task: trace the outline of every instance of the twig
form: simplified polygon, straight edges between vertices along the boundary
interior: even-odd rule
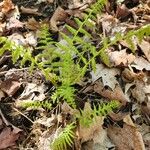
[[[6,74],[8,72],[14,72],[19,71],[28,70],[30,68],[26,67],[28,68],[23,68],[19,69],[9,70],[0,72],[0,76],[2,76]]]

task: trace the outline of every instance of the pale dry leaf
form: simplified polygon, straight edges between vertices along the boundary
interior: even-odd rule
[[[25,23],[20,22],[19,20],[14,17],[11,17],[7,23],[6,25],[6,29],[9,30],[13,29],[14,28],[23,28],[24,24]]]
[[[18,81],[12,80],[13,79],[8,79],[4,81],[0,84],[0,86],[1,90],[7,94],[8,96],[12,96],[17,92],[21,85],[22,84]]]
[[[145,55],[148,61],[150,62],[150,43],[144,40],[143,39],[141,43],[138,43],[139,46]]]
[[[50,20],[50,26],[52,30],[57,31],[58,31],[58,29],[57,25],[58,21],[65,21],[65,20],[68,16],[68,15],[64,9],[60,7],[58,7],[55,11],[53,15]]]
[[[108,54],[110,61],[113,67],[114,66],[119,66],[119,65],[123,66],[127,66],[132,63],[135,59],[136,57],[131,53],[132,54],[127,54],[126,50],[122,50],[120,51],[108,52]]]
[[[85,10],[88,6],[90,4],[96,1],[94,0],[81,0],[83,1],[79,0],[74,0],[70,1],[70,0],[68,2],[68,8],[70,9],[74,9],[81,8],[82,6],[82,9],[84,5],[85,6],[84,8]]]
[[[6,22],[2,23],[0,21],[0,36],[4,31],[6,26]]]
[[[138,81],[138,79],[135,83],[135,88],[133,89],[131,89],[132,96],[139,102],[141,103],[145,101],[147,98],[146,98],[149,93],[150,95],[150,92],[149,88],[150,90],[150,85],[148,85],[145,83],[141,81]]]
[[[93,139],[93,150],[107,150],[113,148],[111,147],[115,147],[115,146],[110,140],[107,135],[107,130],[102,129],[99,133],[98,131],[97,134],[96,133]]]
[[[131,63],[131,67],[133,67],[137,69],[137,70],[141,70],[146,69],[144,70],[150,71],[150,62],[149,62],[145,59],[142,57],[136,57],[136,58],[132,64]]]
[[[46,89],[45,85],[43,84],[38,85],[33,83],[27,83],[25,88],[23,92],[20,96],[18,100],[40,100],[41,101],[45,99],[45,94],[44,93]]]
[[[1,99],[5,97],[5,96],[4,92],[0,89],[0,102],[1,100]]]
[[[48,117],[44,116],[41,118],[37,119],[34,123],[35,124],[39,124],[49,128],[50,127],[54,126],[57,122],[57,119],[55,115],[53,114],[52,113],[51,117]]]
[[[145,150],[145,148],[142,137],[140,133],[137,129],[137,128],[132,126],[125,123],[124,122],[123,128],[119,127],[111,126],[108,128],[108,135],[114,144],[116,145],[116,149],[121,150],[132,150],[130,149],[139,150]]]
[[[26,41],[22,34],[15,32],[17,33],[14,33],[8,37],[9,40],[15,42],[15,44],[25,46],[27,45]]]
[[[92,71],[91,74],[92,78],[92,82],[95,82],[97,79],[102,78],[102,83],[103,81],[104,86],[107,86],[110,87],[113,91],[115,87],[118,83],[118,81],[117,81],[115,76],[120,74],[120,73],[119,69],[115,68],[108,68],[101,64],[97,64],[96,67],[96,72]]]
[[[36,47],[37,43],[37,38],[35,33],[34,32],[30,32],[25,35],[26,40],[25,38],[26,42],[27,43],[31,46]]]

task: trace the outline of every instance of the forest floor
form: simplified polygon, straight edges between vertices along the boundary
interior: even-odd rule
[[[73,85],[76,89],[75,96],[75,100],[79,109],[86,111],[90,104],[109,102],[112,100],[117,100],[121,103],[121,107],[107,115],[99,118],[88,128],[77,124],[75,131],[75,138],[72,146],[66,149],[83,150],[150,150],[150,37],[144,37],[140,43],[136,37],[132,38],[134,45],[134,53],[131,49],[130,45],[126,41],[122,40],[106,49],[110,64],[108,67],[104,62],[98,59],[96,63],[96,71],[89,70],[80,82]],[[8,51],[1,55],[2,45],[0,40],[0,149],[5,150],[49,150],[52,142],[58,135],[59,129],[63,129],[73,117],[74,109],[68,105],[64,100],[50,110],[44,109],[44,102],[41,108],[36,109],[28,108],[23,108],[19,105],[19,101],[38,100],[41,102],[51,99],[51,93],[55,88],[51,81],[48,81],[39,69],[34,69],[31,74],[29,70],[30,64],[26,63],[23,67],[19,67],[20,60],[13,64],[11,53]],[[42,24],[47,24],[54,40],[58,42],[64,42],[61,38],[59,33],[62,32],[69,36],[69,34],[65,28],[66,23],[72,27],[77,27],[74,18],[78,18],[82,20],[86,9],[90,7],[96,0],[16,0],[0,0],[0,37],[5,37],[19,45],[31,49],[34,55],[40,52],[36,49],[39,39],[37,35],[41,28]],[[113,38],[117,33],[126,34],[131,30],[135,31],[149,24],[150,22],[150,0],[108,0],[101,14],[97,14],[96,19],[92,20],[95,25],[94,29],[87,30],[94,38],[93,42],[98,48],[101,43],[101,39],[106,37]],[[148,31],[150,34],[150,27]]]

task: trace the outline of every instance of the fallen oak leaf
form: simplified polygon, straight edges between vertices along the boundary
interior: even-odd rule
[[[118,81],[117,81],[115,76],[120,74],[120,71],[116,68],[106,68],[104,65],[100,64],[96,64],[96,72],[92,71],[91,74],[93,83],[94,82],[101,77],[102,79],[102,83],[103,81],[104,86],[108,86],[109,87],[113,90],[115,87],[117,83],[118,85]]]
[[[116,86],[113,91],[108,89],[105,89],[104,85],[103,84],[100,80],[99,80],[95,82],[94,85],[94,91],[102,96],[111,100],[112,100],[114,99],[119,101],[119,103],[120,101],[122,105],[125,105],[127,101],[127,100],[122,90],[119,85]]]
[[[139,150],[145,150],[145,148],[143,140],[141,135],[137,128],[135,127],[133,123],[129,122],[129,125],[128,123],[129,119],[126,119],[126,123],[124,123],[123,128],[114,126],[110,126],[107,133],[110,138],[114,144],[115,144],[117,149],[120,150],[132,150],[130,149]]]

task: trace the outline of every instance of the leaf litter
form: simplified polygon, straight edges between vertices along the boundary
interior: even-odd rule
[[[110,113],[105,119],[99,115],[89,128],[79,124],[75,130],[76,138],[74,141],[74,146],[77,150],[81,149],[90,150],[106,150],[115,148],[121,150],[128,150],[132,149],[141,150],[145,150],[150,148],[149,130],[150,112],[150,85],[149,81],[150,59],[150,48],[149,39],[143,39],[141,43],[136,39],[132,39],[134,43],[135,53],[131,53],[130,45],[124,41],[120,41],[115,45],[106,50],[111,64],[110,69],[102,63],[98,61],[96,65],[96,71],[90,71],[90,74],[85,77],[88,82],[83,81],[79,86],[79,99],[82,100],[78,102],[79,107],[85,112],[91,109],[89,104],[83,100],[95,101],[103,101],[104,98],[106,101],[117,100],[121,103],[121,108],[116,112]],[[13,65],[9,58],[10,53],[6,53],[1,57],[0,82],[0,139],[0,149],[8,148],[12,149],[18,146],[21,150],[30,148],[42,150],[49,149],[49,146],[69,122],[74,119],[74,116],[78,114],[79,110],[71,108],[66,102],[55,107],[51,112],[42,109],[36,110],[24,110],[20,107],[17,108],[19,115],[15,116],[9,115],[19,102],[26,101],[39,101],[43,102],[50,97],[49,92],[52,93],[55,88],[43,78],[40,71],[36,70],[31,76],[29,69],[18,69],[18,65]],[[37,29],[38,31],[43,23],[49,24],[49,28],[56,37],[59,30],[68,33],[64,30],[64,24],[67,23],[73,27],[77,27],[72,18],[75,17],[82,19],[84,10],[96,1],[92,0],[86,0],[82,1],[76,0],[60,2],[51,0],[37,1],[32,0],[28,1],[19,1],[3,0],[0,4],[0,35],[6,36],[17,44],[33,49],[38,45]],[[108,1],[106,8],[102,15],[98,15],[94,23],[97,27],[97,31],[101,31],[101,38],[110,37],[110,39],[114,39],[115,34],[119,32],[123,35],[130,29],[135,29],[150,22],[149,15],[150,5],[149,1],[129,0],[121,1]],[[30,117],[33,124],[25,119]],[[8,107],[4,108],[8,104],[12,104],[11,108]],[[43,7],[43,11],[39,10]],[[95,31],[92,31],[93,36]],[[132,109],[129,108],[131,104]]]

